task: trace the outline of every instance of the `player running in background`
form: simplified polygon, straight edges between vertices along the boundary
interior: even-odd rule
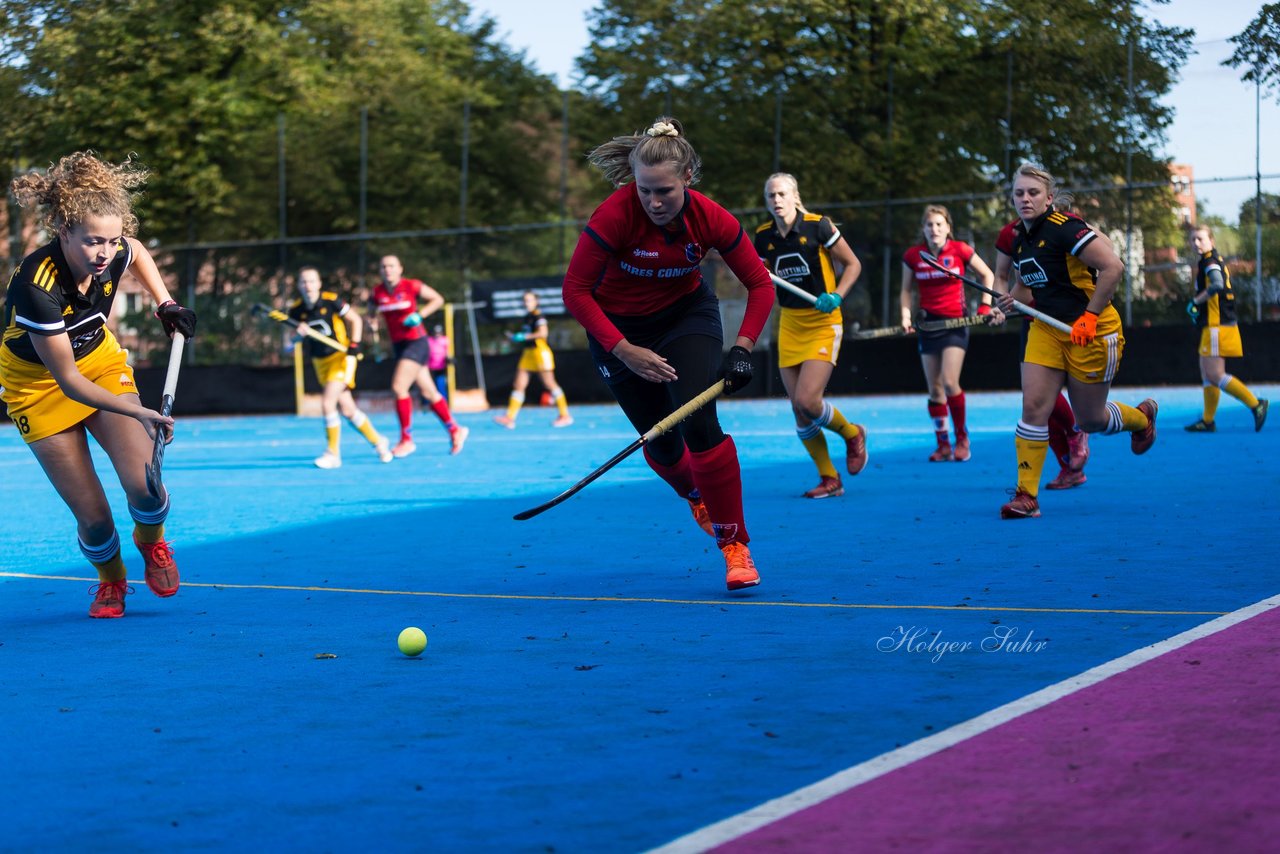
[[[565,306],[587,331],[590,349],[602,377],[634,427],[643,433],[723,377],[727,394],[743,388],[752,378],[751,352],[774,303],[772,282],[738,221],[722,207],[689,187],[699,181],[701,162],[678,121],[664,116],[640,133],[614,138],[593,149],[588,158],[617,189],[594,211],[573,253],[563,286]],[[734,440],[723,432],[712,400],[671,431],[644,445],[645,460],[690,506],[700,525],[715,537],[726,562],[726,584],[730,591],[759,584],[759,575],[751,557],[743,507],[740,466]],[[719,302],[699,270],[703,258],[714,248],[748,291],[747,307],[733,347],[724,354]]]
[[[1109,240],[1073,214],[1053,210],[1057,181],[1049,172],[1025,162],[1014,173],[1010,195],[1020,221],[1015,227],[1012,263],[1018,279],[1011,292],[998,301],[1005,312],[1013,310],[1013,300],[1035,303],[1037,309],[1071,326],[1070,334],[1038,321],[1031,324],[1022,365],[1023,415],[1016,428],[1017,484],[1012,499],[1001,507],[1002,519],[1040,516],[1037,494],[1049,440],[1048,419],[1065,382],[1079,426],[1087,432],[1131,433],[1131,452],[1143,455],[1155,442],[1158,403],[1149,397],[1136,407],[1108,400],[1109,389],[1120,364],[1124,344],[1120,316],[1110,303],[1124,269]]]
[[[444,299],[438,292],[420,280],[403,278],[403,265],[397,256],[387,255],[380,260],[381,280],[371,295],[371,307],[384,321],[397,359],[391,381],[401,433],[399,442],[391,449],[395,457],[407,456],[417,450],[412,435],[413,407],[410,392],[415,384],[448,432],[451,440],[451,454],[460,453],[470,430],[456,423],[447,402],[436,387],[427,365],[430,359],[430,344],[422,319],[444,306]],[[419,299],[425,303],[420,310]]]
[[[517,416],[524,402],[531,372],[537,371],[546,391],[550,393],[558,409],[558,416],[552,423],[552,427],[561,428],[571,425],[574,419],[569,415],[566,396],[554,377],[554,356],[547,342],[548,334],[548,321],[540,310],[537,295],[532,291],[526,291],[523,295],[524,304],[527,312],[520,330],[510,335],[512,342],[522,345],[523,349],[518,363],[506,414],[494,416],[494,421],[510,429],[515,429]]]
[[[144,559],[146,585],[159,597],[173,596],[180,586],[171,545],[163,539],[170,502],[166,489],[157,498],[148,491],[145,472],[152,457],[156,430],[172,440],[173,420],[141,405],[127,355],[106,325],[123,275],[132,273],[159,305],[156,314],[168,335],[194,336],[196,314],[173,301],[147,248],[135,238],[138,222],[132,208],[134,190],[145,182],[148,173],[128,160],[116,165],[104,162],[87,151],[64,156],[44,174],[32,173],[13,179],[10,189],[19,206],[37,206],[52,240],[23,259],[8,285],[0,360],[0,394],[17,429],[76,520],[79,549],[99,573],[88,615],[97,618],[122,618],[129,588],[119,537],[104,488],[96,473],[87,440],[90,434],[110,459],[126,497],[129,514],[134,521],[133,539]],[[10,501],[17,499],[18,484],[10,484]]]
[[[824,429],[837,433],[846,442],[846,467],[851,476],[860,473],[867,463],[866,428],[853,424],[823,396],[837,361],[844,327],[840,306],[860,274],[861,264],[833,222],[825,216],[805,210],[794,175],[776,172],[764,182],[764,202],[773,217],[756,229],[754,243],[757,254],[773,273],[817,297],[813,304],[782,288],[776,292],[781,311],[779,335],[779,369],[795,418],[797,434],[817,467],[821,482],[802,495],[815,499],[842,496],[845,490],[830,456]],[[834,266],[841,267],[838,281]]]
[[[1049,445],[1060,468],[1059,473],[1044,486],[1050,490],[1068,489],[1085,483],[1087,479],[1083,470],[1089,458],[1088,434],[1078,427],[1065,391],[1060,391],[1048,420]],[[995,289],[1007,293],[1010,288],[1009,279],[1014,238],[1014,229],[1020,220],[1015,219],[1003,227],[996,240]],[[1056,199],[1055,209],[1066,210],[1070,208],[1070,196],[1066,193],[1059,193]],[[1029,322],[1021,326],[1022,348],[1025,353]]]
[[[377,432],[363,411],[357,407],[352,392],[355,386],[356,363],[363,331],[363,320],[337,293],[323,291],[319,270],[308,265],[298,271],[297,287],[300,297],[289,306],[287,313],[291,319],[347,346],[345,353],[300,333],[287,333],[290,348],[301,340],[322,388],[322,407],[327,443],[326,451],[313,462],[321,469],[337,469],[341,464],[339,411],[373,446],[382,462],[390,462],[393,457],[386,439]]]
[[[989,288],[994,275],[970,245],[952,239],[952,220],[947,207],[929,204],[924,210],[921,222],[925,241],[906,250],[903,259],[900,299],[901,323],[904,329],[912,329],[918,300],[921,319],[947,319],[965,317],[966,311],[965,287],[959,278],[946,275],[922,260],[920,252],[929,251],[941,265],[962,275],[971,270]],[[917,332],[918,348],[928,390],[927,408],[934,427],[938,447],[929,456],[930,461],[969,461],[971,454],[966,418],[966,398],[959,383],[969,339],[969,328],[962,328]],[[992,310],[990,295],[984,294],[977,310],[980,315],[991,315],[991,323],[1003,323],[1004,317],[999,309]],[[955,437],[953,446],[948,430],[948,413]]]
[[[432,374],[436,388],[443,397],[448,398],[448,382],[447,371],[450,360],[449,349],[449,340],[442,325],[435,324],[429,335],[429,354],[427,367]]]
[[[1221,392],[1225,391],[1250,409],[1254,418],[1255,432],[1260,431],[1265,423],[1269,401],[1257,398],[1245,384],[1225,370],[1225,357],[1243,357],[1242,340],[1237,323],[1234,294],[1226,264],[1216,249],[1211,229],[1202,225],[1192,231],[1191,240],[1198,257],[1195,278],[1196,293],[1186,308],[1201,331],[1199,346],[1199,364],[1203,387],[1204,402],[1203,417],[1184,428],[1190,432],[1212,432],[1216,430],[1215,418]]]

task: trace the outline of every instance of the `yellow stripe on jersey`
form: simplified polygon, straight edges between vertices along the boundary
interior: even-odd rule
[[[1062,212],[1054,211],[1047,216],[1048,221],[1056,225],[1060,225],[1068,221],[1068,216]]]
[[[755,229],[755,233],[761,233],[768,230],[772,228],[774,224],[773,219],[760,225]]]
[[[57,276],[56,265],[51,257],[44,259],[33,275],[33,282],[47,292],[51,290],[52,286],[56,283]]]

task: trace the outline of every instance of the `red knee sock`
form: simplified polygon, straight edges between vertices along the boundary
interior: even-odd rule
[[[444,397],[442,397],[430,406],[437,416],[446,428],[451,433],[457,429],[447,402]]]
[[[1049,435],[1049,444],[1055,456],[1061,464],[1065,466],[1069,457],[1069,447],[1068,440],[1075,428],[1075,417],[1065,394],[1060,392],[1058,396],[1048,421]]]
[[[955,395],[947,397],[947,406],[950,412],[953,428],[957,440],[967,435],[965,395],[962,391]]]
[[[400,427],[402,441],[411,441],[412,403],[411,397],[397,398],[396,403],[396,410]]]
[[[695,490],[693,474],[690,463],[690,456],[686,448],[682,448],[682,454],[677,462],[669,466],[657,462],[650,454],[647,446],[643,451],[645,459],[649,466],[683,498],[688,498]]]
[[[749,543],[749,537],[746,530],[742,502],[742,489],[740,468],[735,445],[731,437],[727,436],[720,444],[710,450],[701,452],[690,452],[689,457],[694,482],[706,506],[715,532],[718,544],[725,545],[730,542]]]

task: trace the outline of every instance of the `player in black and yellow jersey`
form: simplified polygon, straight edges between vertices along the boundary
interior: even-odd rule
[[[1057,183],[1051,173],[1026,162],[1013,173],[1012,200],[1020,221],[1015,228],[1012,263],[1018,284],[999,301],[1006,312],[1013,311],[1013,301],[1034,302],[1037,309],[1071,326],[1070,334],[1036,320],[1029,330],[1022,367],[1023,408],[1015,433],[1018,468],[1014,498],[1000,508],[1003,519],[1039,516],[1038,491],[1049,440],[1048,421],[1064,382],[1080,429],[1090,433],[1130,432],[1132,453],[1143,454],[1155,443],[1157,403],[1149,397],[1136,407],[1108,400],[1109,389],[1119,367],[1124,345],[1120,316],[1111,303],[1124,268],[1109,240],[1076,215],[1052,209]]]
[[[356,405],[352,391],[355,386],[357,358],[363,330],[363,320],[337,293],[323,291],[320,274],[316,268],[308,266],[299,270],[297,284],[300,297],[291,304],[287,313],[291,319],[347,346],[347,351],[339,351],[322,342],[298,333],[311,360],[322,389],[322,412],[325,422],[327,450],[313,462],[321,469],[334,469],[341,466],[339,411],[373,446],[381,461],[387,463],[393,459],[388,441],[375,430],[366,415]]]
[[[79,549],[96,568],[101,582],[91,589],[90,617],[122,617],[128,587],[119,538],[108,501],[94,467],[87,439],[90,434],[110,458],[124,490],[135,526],[132,538],[144,557],[146,585],[159,597],[173,596],[179,588],[179,575],[163,526],[170,508],[167,490],[157,498],[148,491],[146,476],[157,430],[172,439],[173,419],[141,405],[127,355],[106,325],[122,276],[131,272],[158,303],[157,315],[170,337],[175,330],[190,339],[196,326],[195,313],[171,299],[149,250],[134,237],[138,222],[132,210],[133,191],[145,181],[148,173],[129,160],[111,165],[86,151],[63,157],[45,173],[31,173],[14,179],[10,188],[19,205],[37,207],[53,240],[25,257],[11,278],[7,293],[0,350],[0,395],[14,424],[76,520]]]
[[[860,275],[861,263],[830,218],[805,210],[794,175],[778,172],[767,179],[764,189],[765,203],[773,218],[755,229],[754,244],[757,252],[771,272],[815,296],[816,304],[779,287],[776,291],[781,313],[779,332],[779,370],[794,413],[797,434],[817,467],[821,482],[803,496],[816,499],[843,496],[843,484],[830,456],[823,429],[837,433],[846,442],[846,468],[852,476],[863,470],[867,461],[866,430],[860,425],[853,424],[823,396],[837,361],[843,333],[841,303]]]
[[[1250,409],[1254,417],[1255,432],[1260,431],[1265,423],[1269,401],[1257,398],[1243,382],[1225,371],[1225,357],[1243,357],[1242,341],[1237,322],[1234,295],[1227,266],[1216,249],[1210,228],[1202,226],[1193,230],[1191,240],[1198,257],[1195,278],[1196,293],[1186,308],[1201,331],[1199,346],[1199,362],[1204,391],[1203,417],[1185,428],[1188,432],[1214,432],[1216,428],[1215,418],[1221,392],[1225,391]]]
[[[545,390],[551,397],[558,409],[558,417],[551,422],[553,427],[560,428],[572,425],[573,419],[568,410],[567,400],[554,375],[555,366],[554,355],[547,341],[549,328],[548,321],[539,308],[539,298],[534,291],[526,291],[522,298],[527,312],[519,331],[507,334],[513,342],[523,346],[505,414],[494,417],[494,421],[510,429],[515,429],[518,414],[524,403],[531,373],[537,372]]]

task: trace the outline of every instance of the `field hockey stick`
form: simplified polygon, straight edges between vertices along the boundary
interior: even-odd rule
[[[909,330],[901,326],[892,326],[862,330],[854,330],[849,333],[850,337],[856,340],[868,340],[881,338],[896,337],[914,334],[914,330]]]
[[[998,298],[1006,296],[964,275],[951,270],[939,263],[937,258],[930,253],[922,251],[920,255],[921,259],[935,269],[960,280],[966,284],[994,297]],[[1034,318],[1067,333],[1071,333],[1073,327],[1057,319],[1019,301],[1013,299],[1013,307],[1018,311]]]
[[[512,517],[518,521],[527,520],[552,508],[571,497],[648,443],[671,430],[679,423],[722,394],[725,388],[725,380],[720,380],[706,390],[684,404],[660,421],[610,460],[574,485],[551,500],[534,508],[516,514]]]
[[[167,417],[171,414],[186,337],[175,331],[173,335],[171,351],[164,385],[160,414]],[[162,428],[156,427],[152,459],[145,469],[145,478],[148,491],[155,499],[161,498],[162,480],[162,466],[165,446],[165,432]]]
[[[930,332],[969,327],[986,324],[990,315],[973,315],[964,317],[927,320],[919,320],[915,325],[918,330]]]
[[[317,332],[308,325],[291,318],[283,312],[257,302],[251,308],[251,312],[256,315],[265,316],[270,319],[293,327],[302,335],[317,341],[337,351],[348,352],[348,347],[335,339]],[[363,360],[363,353],[355,353],[355,357],[359,360]]]
[[[808,292],[771,272],[769,274],[774,284],[809,302],[811,304],[815,304],[817,299],[814,295]]]

